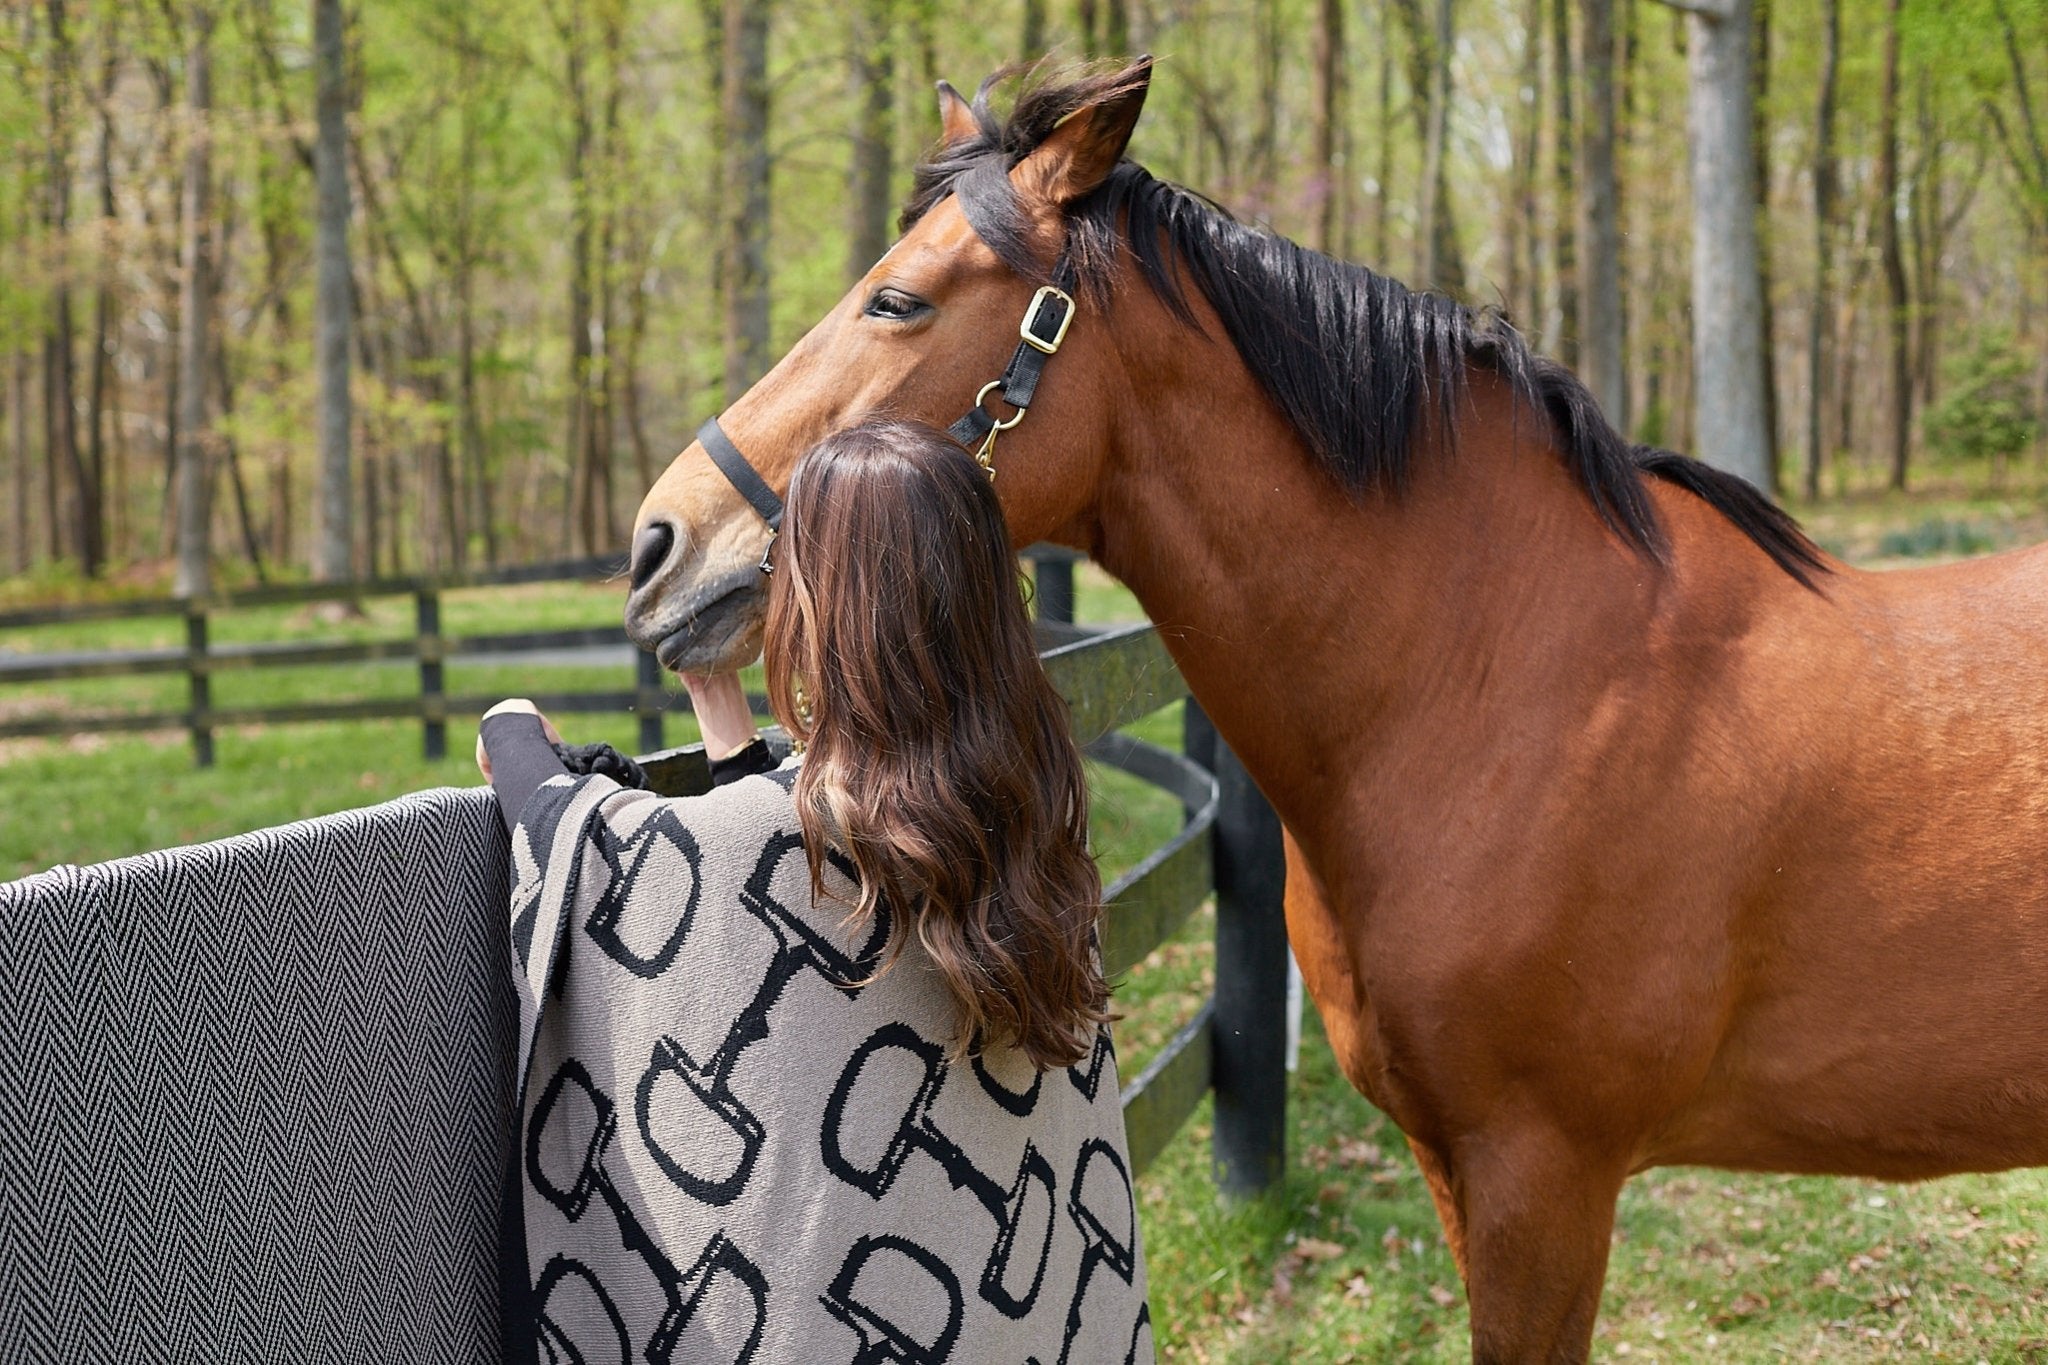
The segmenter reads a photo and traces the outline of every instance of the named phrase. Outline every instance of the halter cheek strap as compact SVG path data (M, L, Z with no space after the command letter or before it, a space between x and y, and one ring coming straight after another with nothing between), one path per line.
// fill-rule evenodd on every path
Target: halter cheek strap
M695 437L713 462L733 486L764 520L772 532L778 532L784 513L784 502L767 484L721 428L717 416L705 420Z
M1070 258L1063 253L1054 271L1054 283L1041 287L1033 296L1019 327L1019 342L1001 377L981 387L973 407L949 427L949 434L962 446L971 450L993 477L992 456L996 436L1019 423L1030 406L1047 361L1060 349L1076 309L1069 292L1074 274ZM1000 389L1003 401L1015 410L1009 418L998 420L983 407L988 394Z
M1036 290L1019 325L1019 343L1001 376L982 386L971 409L949 427L950 436L971 452L993 479L992 457L997 436L1021 422L1033 400L1047 361L1058 352L1072 322L1076 304L1069 293L1075 273L1069 256L1063 253L1056 265L1051 283ZM769 556L784 516L784 503L726 434L715 415L704 422L695 437L713 463L769 527L772 536L759 566L763 573L773 572ZM1009 417L998 419L983 406L989 394L1000 390L1002 401L1015 410Z

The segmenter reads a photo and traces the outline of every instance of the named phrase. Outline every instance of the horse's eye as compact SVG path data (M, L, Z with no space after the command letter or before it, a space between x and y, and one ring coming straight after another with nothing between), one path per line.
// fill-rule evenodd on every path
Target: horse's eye
M869 300L864 309L866 316L895 320L905 320L919 315L929 310L929 305L899 290L891 288L884 288L877 291Z

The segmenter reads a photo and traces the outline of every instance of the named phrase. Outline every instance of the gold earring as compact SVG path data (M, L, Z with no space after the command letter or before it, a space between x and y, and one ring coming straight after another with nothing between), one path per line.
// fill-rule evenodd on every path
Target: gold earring
M800 726L807 734L813 730L813 715L807 691L804 686L801 676L793 676L791 682L792 700ZM804 737L792 737L792 752L802 753L807 746Z

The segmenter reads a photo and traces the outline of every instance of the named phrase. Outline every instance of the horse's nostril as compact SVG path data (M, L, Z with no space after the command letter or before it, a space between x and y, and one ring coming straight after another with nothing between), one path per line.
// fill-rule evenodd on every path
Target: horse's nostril
M631 560L631 586L636 591L646 585L666 561L675 540L673 528L665 522L654 522L638 533L633 541Z

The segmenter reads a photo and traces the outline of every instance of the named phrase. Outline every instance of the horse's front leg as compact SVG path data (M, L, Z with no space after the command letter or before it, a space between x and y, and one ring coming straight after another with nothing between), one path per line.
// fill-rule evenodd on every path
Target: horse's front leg
M1576 1365L1587 1360L1606 1269L1618 1195L1628 1173L1624 1162L1599 1159L1542 1125L1478 1135L1459 1144L1444 1173L1457 1208L1476 1365Z

